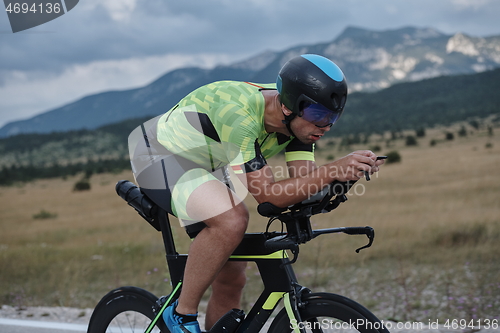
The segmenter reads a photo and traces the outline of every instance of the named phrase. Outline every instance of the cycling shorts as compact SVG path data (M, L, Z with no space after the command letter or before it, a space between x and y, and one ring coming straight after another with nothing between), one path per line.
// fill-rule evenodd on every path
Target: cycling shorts
M223 183L234 190L225 167L211 172L192 161L172 153L157 141L156 136L157 118L136 129L137 133L132 133L128 140L136 138L136 142L128 147L134 147L130 153L133 172L137 183L143 192L157 205L169 213L179 218L181 225L185 227L189 235L193 237L205 226L203 222L192 219L189 215L186 208L187 201L191 193L204 183L215 180Z

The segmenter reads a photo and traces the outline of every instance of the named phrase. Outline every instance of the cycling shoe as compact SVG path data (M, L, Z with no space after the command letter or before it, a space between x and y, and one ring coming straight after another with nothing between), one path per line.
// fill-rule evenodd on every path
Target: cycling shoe
M172 333L201 333L198 321L197 320L191 321L184 323L182 317L173 312L177 306L177 301L166 308L163 314L163 319L168 329ZM198 316L194 314L192 315L186 315L188 316L192 316L195 318Z

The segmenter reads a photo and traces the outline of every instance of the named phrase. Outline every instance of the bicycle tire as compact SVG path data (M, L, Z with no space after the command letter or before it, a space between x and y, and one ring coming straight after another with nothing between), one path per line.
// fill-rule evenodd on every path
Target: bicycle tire
M88 328L87 333L102 333L125 332L133 333L138 332L144 332L156 315L155 311L156 303L158 298L151 293L143 289L135 287L121 287L110 292L102 298L95 308L91 317ZM163 320L159 320L152 332L168 332Z
M285 309L281 310L273 321L268 331L270 333L285 333L292 332L294 327L298 327L305 328L305 332L327 332L331 333L335 332L386 333L390 333L387 329L377 317L364 307L355 301L339 295L327 293L312 293L303 295L303 302L306 302L305 307L299 310L302 321L301 323L291 323L289 318Z

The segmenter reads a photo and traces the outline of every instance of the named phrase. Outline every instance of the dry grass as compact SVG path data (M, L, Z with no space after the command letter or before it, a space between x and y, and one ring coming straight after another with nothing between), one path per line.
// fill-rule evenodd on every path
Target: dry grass
M350 200L334 212L312 219L315 227L371 225L377 231L374 247L357 254L353 250L365 244L365 238L342 235L326 235L302 247L300 260L296 266L301 282L321 290L327 290L353 297L377 312L382 318L409 319L435 318L439 316L494 317L493 309L500 307L500 266L498 262L500 227L500 180L495 174L500 163L500 140L498 136L488 137L485 132L449 141L441 141L434 147L429 146L430 139L443 137L441 128L419 140L418 147L405 147L402 140L381 151L398 150L403 162L384 166L378 175L369 182L358 181L358 193L364 189L364 194L350 196ZM59 305L91 308L109 289L124 285L134 285L145 288L159 295L169 292L161 237L114 193L114 185L117 180L131 178L131 174L127 172L119 175L96 175L91 178L92 190L73 193L72 188L78 178L39 181L15 187L0 188L0 280L2 287L0 303L15 305ZM256 215L253 199L246 199L252 215L250 231L262 231L267 220ZM180 235L179 250L186 251L190 242L173 220L174 231ZM257 282L251 282L245 297L247 307L259 287ZM43 211L56 215L46 219L36 219L32 217ZM320 150L319 163L325 162L331 151ZM333 154L338 157L348 153L334 148ZM252 266L248 274L252 281L256 271ZM276 159L270 163L282 164L282 160Z

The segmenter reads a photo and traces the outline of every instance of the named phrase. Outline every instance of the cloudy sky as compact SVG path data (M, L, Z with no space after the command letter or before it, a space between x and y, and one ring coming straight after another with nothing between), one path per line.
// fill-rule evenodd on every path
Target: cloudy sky
M6 12L0 13L0 127L10 121L24 119L76 100L90 94L115 89L126 89L145 85L172 69L187 66L212 67L219 64L227 64L247 58L267 50L279 51L295 45L331 41L349 25L375 30L396 29L404 26L431 27L448 34L459 32L482 37L500 34L500 1L496 0L243 0L184 0L180 1L158 0L80 0L77 6L65 15L43 25L18 33L12 33Z

